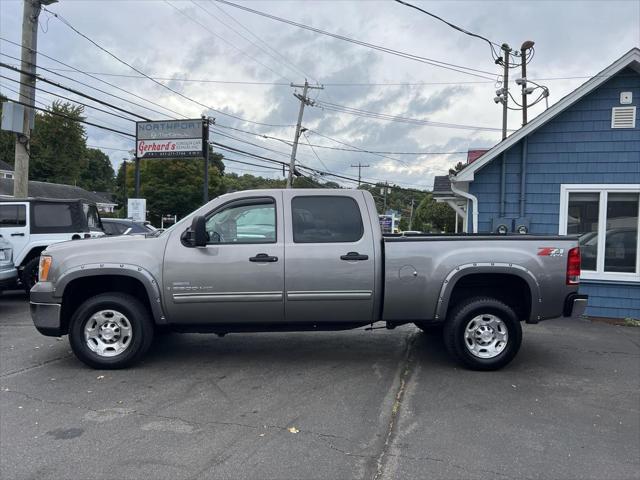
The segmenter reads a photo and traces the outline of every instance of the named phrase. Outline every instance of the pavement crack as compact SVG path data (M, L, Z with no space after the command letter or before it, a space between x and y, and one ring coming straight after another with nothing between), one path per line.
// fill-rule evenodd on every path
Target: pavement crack
M389 450L397 433L398 418L404 397L408 381L414 365L414 346L418 333L414 333L408 337L404 356L401 365L399 383L391 409L389 420L386 426L385 440L376 460L376 469L372 479L377 480L381 478L384 472L384 468L386 463L386 458L389 454Z
M72 354L66 354L66 355L58 357L45 361L41 363L20 369L5 373L0 376L0 378L7 378L18 374L27 372L55 362L69 358Z

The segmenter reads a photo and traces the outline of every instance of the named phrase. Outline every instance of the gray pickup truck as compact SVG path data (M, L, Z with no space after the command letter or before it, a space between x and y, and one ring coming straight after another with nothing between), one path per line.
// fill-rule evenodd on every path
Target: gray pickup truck
M122 368L142 358L157 331L210 332L220 335L235 332L331 330L353 329L384 321L388 329L410 322L425 330L441 329L448 351L467 368L492 371L510 363L520 348L522 333L520 322L535 323L548 318L582 314L587 298L577 293L580 273L580 254L577 238L554 236L382 236L374 201L370 193L358 190L295 190L260 190L231 193L216 198L161 234L84 240L51 245L41 255L39 281L31 291L31 314L36 327L43 335L57 336L68 334L73 351L80 360L95 368Z

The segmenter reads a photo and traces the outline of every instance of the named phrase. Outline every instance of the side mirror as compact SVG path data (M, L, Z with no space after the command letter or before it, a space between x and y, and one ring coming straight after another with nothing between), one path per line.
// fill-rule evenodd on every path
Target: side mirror
M198 247L203 247L207 245L208 239L208 235L206 231L206 220L204 216L197 216L193 218L191 228L191 237L193 246Z

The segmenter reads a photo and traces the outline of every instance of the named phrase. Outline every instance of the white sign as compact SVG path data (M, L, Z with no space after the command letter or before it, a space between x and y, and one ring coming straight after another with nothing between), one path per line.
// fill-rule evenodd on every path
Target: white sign
M202 139L175 139L171 140L137 140L137 158L144 158L145 156L154 157L175 157L200 155L202 151Z
M142 198L128 198L127 217L133 219L134 221L138 221L142 222L146 221L146 199Z

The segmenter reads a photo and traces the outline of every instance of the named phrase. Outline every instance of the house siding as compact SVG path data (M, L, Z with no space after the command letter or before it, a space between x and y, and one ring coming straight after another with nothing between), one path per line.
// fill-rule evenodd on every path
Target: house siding
M557 234L559 230L560 184L640 184L640 74L631 69L625 69L572 106L529 135L526 171L526 184L524 217L529 219L531 234ZM581 285L581 291L590 295L587 315L623 318L640 318L640 284L630 284L590 281ZM469 192L478 198L478 232L491 232L493 219L500 216L500 188L502 159L498 157L475 173L475 180L469 184ZM522 141L505 152L506 180L505 199L505 218L520 218L520 196ZM632 91L633 103L637 109L636 127L632 129L611 129L612 108L620 105L619 100L621 91Z

